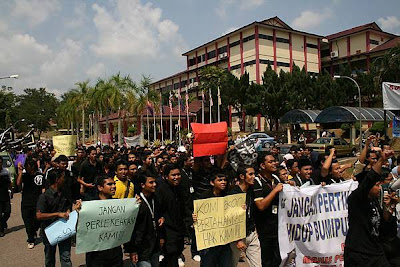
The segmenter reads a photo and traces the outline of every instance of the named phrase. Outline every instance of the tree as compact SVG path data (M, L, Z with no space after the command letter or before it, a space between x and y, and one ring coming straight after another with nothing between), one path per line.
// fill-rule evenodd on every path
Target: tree
M399 46L394 47L387 52L383 56L376 59L371 66L372 72L377 78L376 83L377 87L381 87L382 82L400 82L400 44Z
M16 95L5 87L3 87L0 91L0 107L1 105L0 114L0 128L4 129L9 127L9 125L16 121L22 118L17 118L17 110L15 109L16 105ZM17 124L16 127L19 128L21 127L21 124ZM12 117L15 121L12 121L11 119Z
M18 117L20 118L24 118L27 125L33 124L37 130L39 137L43 131L50 129L49 120L56 117L56 112L59 102L53 93L47 92L45 88L35 89L37 88L28 88L24 90L24 94L17 97L18 105L17 103Z

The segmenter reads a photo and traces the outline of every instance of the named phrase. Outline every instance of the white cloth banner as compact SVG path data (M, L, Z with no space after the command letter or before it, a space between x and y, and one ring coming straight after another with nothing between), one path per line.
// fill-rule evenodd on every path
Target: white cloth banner
M383 106L384 110L400 110L400 83L397 83L383 82L382 85Z
M358 187L358 183L351 180L343 183L324 186L311 186L300 189L289 185L284 185L283 191L279 194L279 209L278 213L279 231L278 229L280 252L282 260L281 267L294 266L344 266L343 258L345 237L348 231L348 210L347 199L351 192Z
M138 145L141 145L140 138L142 136L138 135L135 135L137 136L129 137L124 137L124 140L127 147L131 147L132 146L134 147Z

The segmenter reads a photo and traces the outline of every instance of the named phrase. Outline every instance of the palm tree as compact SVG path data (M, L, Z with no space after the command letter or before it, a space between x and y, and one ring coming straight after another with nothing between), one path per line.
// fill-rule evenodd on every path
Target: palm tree
M89 102L88 93L90 89L89 85L89 80L86 80L82 82L78 82L75 84L79 87L76 89L77 93L77 102L78 106L81 111L82 119L82 144L86 143L85 142L85 111L88 107L89 106Z

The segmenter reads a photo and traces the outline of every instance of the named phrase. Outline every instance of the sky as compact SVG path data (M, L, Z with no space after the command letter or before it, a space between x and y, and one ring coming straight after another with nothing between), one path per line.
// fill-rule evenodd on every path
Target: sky
M106 78L119 72L123 75L130 75L133 80L139 81L142 75L150 76L155 81L186 69L186 60L181 54L220 36L250 23L277 16L294 29L321 35L327 35L363 24L375 22L385 31L400 35L400 0L394 0L268 0L105 0L101 1L83 0L0 0L0 77L18 74L20 79L1 79L0 84L11 87L16 94L21 94L25 88L35 88L44 87L59 97L69 90L76 87L75 83L89 79L93 86L99 77Z

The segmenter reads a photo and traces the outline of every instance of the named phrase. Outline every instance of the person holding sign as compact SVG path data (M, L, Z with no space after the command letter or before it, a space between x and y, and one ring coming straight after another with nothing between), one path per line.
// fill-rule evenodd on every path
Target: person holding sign
M208 248L200 251L201 260L200 267L230 267L234 266L232 263L232 252L230 246L230 244L226 244ZM213 188L205 192L201 195L199 199L203 199L219 197L223 197L226 195L227 181L227 177L223 174L218 174L211 176L210 183ZM197 213L192 215L194 223L197 223Z
M59 218L68 219L71 208L74 210L80 207L81 202L79 201L73 206L61 193L61 189L64 184L64 172L59 169L55 170L51 170L48 175L49 188L42 194L40 196L37 203L36 214L36 218L40 221L42 221L41 226L41 234L45 248L45 267L55 267L55 257L57 245L59 249L60 261L62 267L73 266L70 259L71 239L69 238L61 242L54 246L51 245L47 239L44 229Z
M378 201L380 194L382 181L381 180L382 176L380 175L383 163L395 153L391 150L385 150L365 177L360 183L358 188L352 192L348 198L348 211L349 227L345 243L344 256L345 265L350 267L355 266L379 266L383 267L390 266L399 266L397 262L389 262L384 253L381 235L385 234L393 228L392 236L396 236L396 219L392 215L393 211L390 206L386 206L383 211Z
M123 257L121 245L113 248L100 251L94 251L86 253L86 267L107 267L111 266L116 267L123 267ZM98 192L98 194L94 200L108 200L112 199L116 192L116 184L113 178L106 175L102 175L96 179L96 183Z
M239 177L239 185L234 186L228 194L235 194L246 193L246 238L237 241L230 244L232 251L232 259L233 267L236 267L239 261L240 256L241 252L245 252L249 263L249 267L261 267L261 253L260 242L255 228L254 215L254 203L253 190L255 178L255 172L254 168L248 165L238 167L237 173Z
M256 207L255 212L255 221L261 248L262 267L278 267L281 261L278 239L278 215L279 193L283 188L283 184L279 182L278 177L274 174L277 170L277 165L274 156L269 152L264 152L258 156L259 174L255 179L256 179L254 186L254 202Z
M155 197L156 185L156 180L153 174L148 171L145 172L139 173L137 178L140 183L142 189L140 194L141 203L135 225L130 242L126 243L124 246L125 253L129 253L132 263L139 267L159 267L160 243L159 229L164 224L164 218L160 217L159 210L159 204Z

